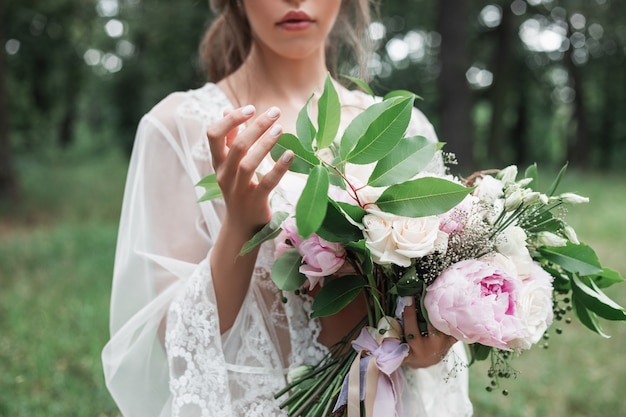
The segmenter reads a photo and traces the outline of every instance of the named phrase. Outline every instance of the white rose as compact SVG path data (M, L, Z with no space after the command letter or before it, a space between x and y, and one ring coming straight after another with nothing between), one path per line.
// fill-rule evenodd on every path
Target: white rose
M515 265L517 269L517 275L522 279L526 278L530 275L533 262L527 247L526 240L527 236L523 229L517 226L510 226L505 229L497 239L496 244L496 250L511 260Z
M497 200L503 196L503 186L502 181L488 175L483 177L478 181L478 185L473 194L481 200L486 202L492 204Z
M370 251L374 262L381 264L391 263L405 267L410 266L412 258L417 258L433 252L437 243L439 249L442 245L439 229L439 220L435 215L421 218L411 218L395 215L374 210L370 210L363 218L363 223L365 227L364 234L366 238L366 245Z
M553 292L552 283L552 277L540 267L538 263L533 263L531 269L531 277L524 281L522 287L516 306L517 310L516 316L521 320L525 328L525 336L518 338L510 343L511 348L525 349L529 349L532 345L537 343L542 337L546 330L551 325L553 318L553 303L552 296Z

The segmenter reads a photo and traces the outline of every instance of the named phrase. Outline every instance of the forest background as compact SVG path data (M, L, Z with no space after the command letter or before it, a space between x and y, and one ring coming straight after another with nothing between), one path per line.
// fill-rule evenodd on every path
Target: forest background
M0 416L114 416L118 413L104 386L99 353L107 338L108 301L116 232L126 167L139 117L170 92L195 88L206 82L197 57L198 40L212 17L206 0L0 0L0 267ZM619 0L384 0L380 18L369 28L378 48L369 65L374 90L380 94L398 88L410 90L425 98L416 104L430 118L446 148L457 155L459 171L465 175L476 169L538 163L542 174L549 175L569 161L568 188L591 197L591 204L568 213L582 240L597 248L602 262L626 275L626 224L621 213L626 202L626 34L626 2ZM606 329L614 338L605 341L576 326L563 324L550 340L548 350L537 348L517 360L520 376L508 385L509 397L486 392L485 367L472 367L471 394L478 416L579 416L626 415L620 392L626 381L626 363L619 358L626 340L626 330L608 322ZM620 287L609 294L626 305L626 290Z

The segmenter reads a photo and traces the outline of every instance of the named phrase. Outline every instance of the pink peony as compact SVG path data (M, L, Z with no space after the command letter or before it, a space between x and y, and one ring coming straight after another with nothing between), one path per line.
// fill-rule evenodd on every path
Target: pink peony
M456 263L447 269L428 287L424 302L431 324L437 329L466 343L478 343L503 349L510 349L509 342L524 335L523 323L517 316L517 301L522 284L518 278L511 276L496 265L476 260L467 260Z
M306 276L309 282L309 288L312 289L320 280L323 277L331 275L338 271L344 264L346 253L344 246L338 243L329 242L314 234L305 239L301 238L297 231L295 219L289 218L282 223L283 232L280 236L280 242L277 246L276 251L276 257L279 257L289 246L284 242L288 239L292 246L295 247L303 258L304 263L300 266L299 271Z

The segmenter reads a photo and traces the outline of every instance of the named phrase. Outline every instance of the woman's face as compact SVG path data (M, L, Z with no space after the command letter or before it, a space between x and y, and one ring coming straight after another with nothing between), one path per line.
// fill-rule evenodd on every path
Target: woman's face
M250 24L253 36L253 42L263 50L268 50L282 57L292 59L303 59L317 53L324 57L325 41L332 28L337 17L341 6L341 0L243 0L247 18Z

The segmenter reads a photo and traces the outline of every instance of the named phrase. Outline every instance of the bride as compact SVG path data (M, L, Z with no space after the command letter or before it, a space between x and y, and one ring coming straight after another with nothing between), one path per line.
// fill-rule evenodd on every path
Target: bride
M361 299L330 318L310 319L312 296L278 292L269 275L274 258L274 242L267 242L246 256L237 256L242 245L270 219L272 211L295 204L304 180L288 170L294 154L287 150L275 164L267 154L282 132L294 132L298 113L314 91L316 102L329 69L334 75L336 61L345 62L347 52L353 52L359 62L366 62L364 43L370 16L369 0L215 0L210 3L219 14L205 36L200 50L210 81L200 89L170 94L144 116L139 124L127 178L117 246L111 301L110 338L102 354L107 386L125 417L151 416L286 416L272 396L285 385L288 372L302 365L314 364L365 315ZM406 383L402 397L405 417L471 416L472 407L467 394L467 371L463 346L441 334L410 339L410 353L403 367ZM342 106L341 120L343 126L374 101L370 96L345 89L335 82ZM200 203L196 202L204 191L194 185L203 177L215 172L224 198ZM436 140L434 130L423 114L415 108L408 133ZM406 314L406 327L416 329L415 314ZM443 168L436 160L429 166L434 172Z

